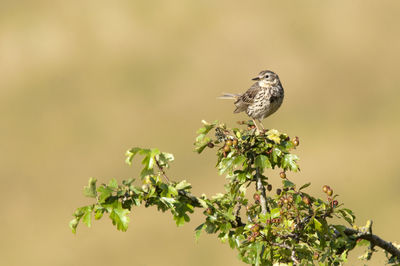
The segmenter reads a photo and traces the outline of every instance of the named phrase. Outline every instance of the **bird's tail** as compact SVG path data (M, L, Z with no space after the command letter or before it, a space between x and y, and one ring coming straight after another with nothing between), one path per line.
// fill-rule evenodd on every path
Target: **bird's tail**
M240 94L224 93L220 96L216 98L221 99L237 99L240 95Z

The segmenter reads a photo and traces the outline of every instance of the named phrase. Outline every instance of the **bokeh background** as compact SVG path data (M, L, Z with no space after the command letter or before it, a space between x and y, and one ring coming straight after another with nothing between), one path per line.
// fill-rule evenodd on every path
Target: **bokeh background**
M284 104L276 114L264 121L265 125L300 137L301 142L298 151L302 173L289 175L297 183L313 182L308 192L322 196L321 185L328 184L340 195L339 201L356 211L358 225L364 225L367 219L374 220L374 232L385 239L400 242L400 192L399 150L400 146L400 74L400 1L260 1L127 1L38 1L0 1L0 149L1 229L0 254L2 265L241 265L235 252L212 236L204 235L196 244L193 230L202 220L201 212L191 216L193 222L177 229L169 213L160 213L153 209L138 208L133 210L130 227L126 233L117 232L108 218L96 221L90 229L80 225L77 235L71 234L68 223L75 208L91 201L82 196L82 188L91 176L98 178L100 183L114 177L120 180L138 175L139 167L124 165L124 152L132 146L155 147L175 154L176 160L168 174L177 180L186 179L194 186L194 193L211 195L223 191L224 178L216 174L213 150L201 156L194 153L192 144L201 119L226 121L230 125L247 118L243 114L233 115L233 103L215 99L222 92L242 93L252 84L251 79L262 69L271 69L279 74L286 91ZM355 258L362 253L359 249L351 255L350 265L362 265ZM383 265L383 256L379 255L368 265ZM271 172L272 183L278 184L278 173Z

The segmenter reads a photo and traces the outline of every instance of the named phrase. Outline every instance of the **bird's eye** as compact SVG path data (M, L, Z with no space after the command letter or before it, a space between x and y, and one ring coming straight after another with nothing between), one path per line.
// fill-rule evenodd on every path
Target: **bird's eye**
M264 77L268 79L269 77L269 75L267 75Z

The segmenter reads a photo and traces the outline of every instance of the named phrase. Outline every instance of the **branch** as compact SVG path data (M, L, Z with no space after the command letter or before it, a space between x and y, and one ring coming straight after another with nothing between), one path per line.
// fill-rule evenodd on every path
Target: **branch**
M264 185L263 187L260 171L258 166L256 169L256 190L261 192L260 195L260 203L262 211L262 214L266 214L268 210L266 198L266 193Z
M245 225L242 221L240 215L240 211L242 206L239 202L239 204L237 204L235 211L235 219L237 227L239 227Z
M370 242L372 247L373 246L378 246L380 247L392 255L400 259L400 250L397 248L391 243L380 238L379 236L372 234L371 230L367 230L366 232L361 231L350 228L345 228L344 233L348 236L350 236L355 235L357 239L364 239ZM372 221L371 223L367 223L367 225L372 225Z
M272 243L272 245L276 246L290 250L291 250L291 258L294 264L295 265L301 264L299 263L301 262L297 259L295 249L290 247L289 245L282 243L283 244L277 243Z

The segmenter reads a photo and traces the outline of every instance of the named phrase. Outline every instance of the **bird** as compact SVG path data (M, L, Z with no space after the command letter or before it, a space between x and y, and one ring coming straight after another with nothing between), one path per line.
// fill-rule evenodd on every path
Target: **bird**
M264 70L259 73L257 77L253 78L252 80L256 81L245 93L239 94L225 93L217 98L222 99L231 99L235 100L234 104L236 108L233 113L239 113L244 111L253 121L258 131L261 131L255 120L258 120L263 130L265 130L261 120L271 115L277 111L283 102L284 96L284 89L277 74L269 70Z

